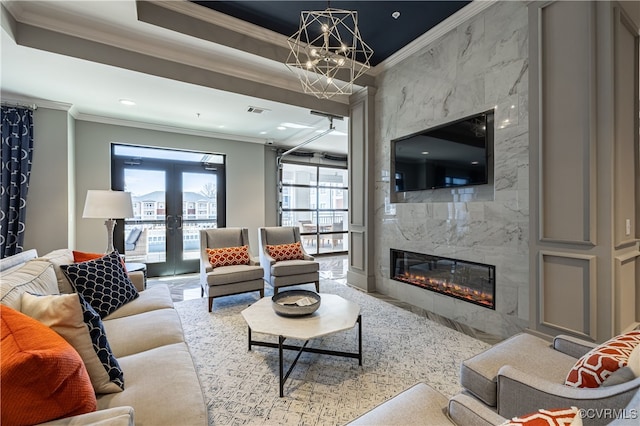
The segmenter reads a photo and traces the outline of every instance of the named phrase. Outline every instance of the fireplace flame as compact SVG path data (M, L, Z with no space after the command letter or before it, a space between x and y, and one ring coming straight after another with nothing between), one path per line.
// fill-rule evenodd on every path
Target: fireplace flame
M406 272L405 273L395 276L394 279L424 288L463 299L486 306L493 307L493 295L455 283L450 283L445 281Z

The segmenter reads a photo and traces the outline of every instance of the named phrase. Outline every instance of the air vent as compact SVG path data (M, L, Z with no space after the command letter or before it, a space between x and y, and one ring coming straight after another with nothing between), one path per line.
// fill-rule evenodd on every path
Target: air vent
M257 107L253 106L249 106L247 112L252 113L259 114L263 114L261 113L269 111L268 109L264 108Z

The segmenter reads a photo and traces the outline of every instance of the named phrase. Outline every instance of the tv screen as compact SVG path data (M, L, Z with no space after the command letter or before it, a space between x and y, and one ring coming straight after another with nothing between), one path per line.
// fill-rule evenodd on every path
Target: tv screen
M489 155L493 145L493 120L494 112L491 110L432 128L392 141L395 188L396 192L413 191L487 184L489 179Z

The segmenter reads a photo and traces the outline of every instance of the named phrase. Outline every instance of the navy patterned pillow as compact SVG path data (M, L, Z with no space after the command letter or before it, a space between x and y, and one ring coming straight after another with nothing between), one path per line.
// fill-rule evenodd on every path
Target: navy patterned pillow
M78 294L85 324L87 325L93 346L97 356L109 377L110 382L116 384L120 389L124 390L124 375L122 370L109 345L102 321L99 315L83 297L81 294Z
M103 318L107 316L122 306L138 297L138 293L123 267L119 253L115 251L98 259L66 265L61 265L61 269L75 290L82 295L95 311Z

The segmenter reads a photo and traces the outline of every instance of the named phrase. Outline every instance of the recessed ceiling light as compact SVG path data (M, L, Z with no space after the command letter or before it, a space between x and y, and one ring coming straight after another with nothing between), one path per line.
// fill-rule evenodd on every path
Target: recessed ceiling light
M218 128L225 128L225 125L218 125Z
M286 127L282 126L278 126L277 129L280 130L286 130Z
M472 161L471 164L473 165L477 165L480 163L477 161Z
M119 102L124 105L129 106L134 106L137 104L133 101L128 99L120 99Z
M269 133L266 131L262 131L258 133L261 134L263 135Z
M420 153L423 155L427 155L430 153L428 151L424 151Z

